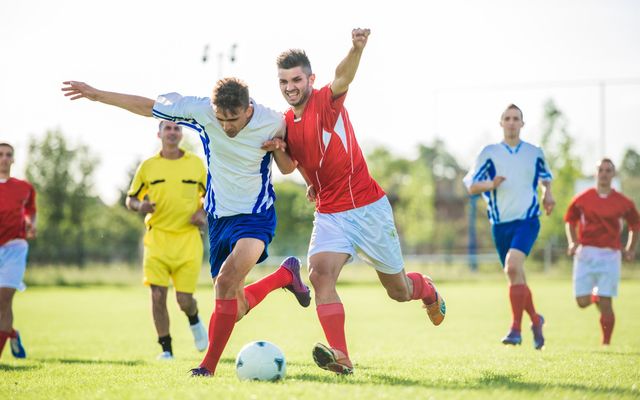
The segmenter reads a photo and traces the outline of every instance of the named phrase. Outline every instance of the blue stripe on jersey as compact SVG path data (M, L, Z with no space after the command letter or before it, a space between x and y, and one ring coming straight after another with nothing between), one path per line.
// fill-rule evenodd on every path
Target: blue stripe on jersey
M500 222L500 217L498 209L497 200L497 194L496 190L492 190L483 193L487 202L488 206L487 211L489 219L496 223ZM495 165L491 159L487 159L483 165L475 175L474 174L473 181L476 182L486 180L492 180L496 177L497 173Z
M262 187L252 211L253 214L266 211L266 205L269 201L265 201L263 205L262 203L266 193L271 199L273 191L272 187L270 180L270 174L269 165L271 161L272 152L267 152L263 158L261 163L260 170L261 175L262 179Z
M216 204L214 191L211 185L210 160L211 155L210 148L210 138L204 127L194 119L186 120L181 120L176 124L183 126L185 126L198 132L203 146L207 164L207 177L205 201L205 208L206 212L215 218L219 218L215 214ZM175 120L179 118L169 116L166 114L162 114Z
M537 199L537 195L538 194L534 193L531 204L527 211L526 216L526 218L531 218L538 215L539 207Z
M152 112L153 116L158 118L171 121L175 121L178 118L161 112L155 109L152 109Z

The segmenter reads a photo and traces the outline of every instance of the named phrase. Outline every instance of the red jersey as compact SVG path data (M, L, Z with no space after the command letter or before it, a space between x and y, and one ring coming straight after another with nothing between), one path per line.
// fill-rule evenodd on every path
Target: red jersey
M578 224L578 241L581 245L617 249L621 248L621 241L622 219L626 221L630 231L640 231L640 217L634 203L627 197L612 189L610 193L605 197L600 196L595 188L591 188L574 197L564 217L565 221L573 225Z
M368 205L383 197L385 193L369 173L367 165L361 150L356 140L348 114L343 104L346 97L346 93L334 99L329 84L319 90L313 89L300 119L295 119L293 109L288 110L285 115L287 130L286 140L288 152L304 171L316 190L316 211L323 213L332 213L344 211Z
M9 178L6 182L0 184L0 246L13 239L22 238L26 237L25 219L28 216L34 217L36 212L35 199L35 191L31 184L25 181L13 178Z

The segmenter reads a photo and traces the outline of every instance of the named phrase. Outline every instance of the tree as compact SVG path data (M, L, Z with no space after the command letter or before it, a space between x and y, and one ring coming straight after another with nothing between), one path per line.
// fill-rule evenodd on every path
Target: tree
M556 204L554 212L543 221L539 241L543 243L557 243L565 240L564 227L564 213L575 193L575 183L582 176L580 158L573 153L574 141L568 132L568 121L565 115L556 105L553 100L549 99L544 106L543 136L541 141L541 145L545 153L545 157L553 175L552 189Z

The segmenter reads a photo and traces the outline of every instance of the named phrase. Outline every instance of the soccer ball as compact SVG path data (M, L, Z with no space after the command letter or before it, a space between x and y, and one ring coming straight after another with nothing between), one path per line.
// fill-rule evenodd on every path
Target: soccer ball
M284 378L286 373L286 363L285 358L281 350L272 343L264 341L256 341L247 344L241 349L236 358L236 372L239 379L244 380L274 381L279 380Z

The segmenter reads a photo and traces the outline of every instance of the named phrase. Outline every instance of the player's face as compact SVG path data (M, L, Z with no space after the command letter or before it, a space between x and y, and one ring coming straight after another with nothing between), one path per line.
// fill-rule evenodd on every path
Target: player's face
M245 109L239 107L233 110L223 110L218 108L215 112L216 118L224 131L228 137L233 138L247 125L253 114L253 106L249 104L249 107Z
M597 176L597 182L599 186L610 187L613 179L615 175L615 169L613 165L609 162L603 160L598 167Z
M183 137L183 134L180 126L173 122L167 121L168 122L163 122L162 127L158 135L162 142L163 146L178 146Z
M13 152L11 148L7 146L0 146L0 172L7 173L9 172L12 165L14 161Z
M315 78L314 74L307 76L301 66L288 69L278 69L279 87L286 101L292 106L296 107L304 105L312 92L312 86Z
M521 129L524 125L520 111L516 109L507 109L503 114L500 123L500 125L503 129L506 137L517 137L519 134Z

